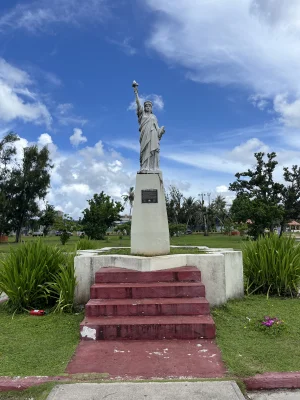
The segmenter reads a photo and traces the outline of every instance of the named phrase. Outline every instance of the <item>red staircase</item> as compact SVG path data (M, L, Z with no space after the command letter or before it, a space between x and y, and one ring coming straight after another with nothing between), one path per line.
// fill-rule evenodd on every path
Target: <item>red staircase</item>
M91 286L91 298L85 307L86 315L81 325L82 339L87 340L91 339L102 340L147 340L170 339L213 339L215 335L215 325L210 313L209 304L205 298L205 288L201 281L201 272L195 267L182 267L172 269L149 272L141 272L120 268L102 268L95 274L95 284ZM94 334L84 336L88 327Z

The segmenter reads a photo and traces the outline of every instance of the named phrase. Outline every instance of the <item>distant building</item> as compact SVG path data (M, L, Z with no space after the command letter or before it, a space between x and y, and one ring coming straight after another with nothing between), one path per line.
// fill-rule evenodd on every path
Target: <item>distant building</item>
M125 216L121 216L119 221L115 221L115 223L113 224L118 225L124 224L130 222L131 222L132 216L130 215L123 215Z
M63 217L64 216L64 212L59 210L55 210L56 216L59 217Z

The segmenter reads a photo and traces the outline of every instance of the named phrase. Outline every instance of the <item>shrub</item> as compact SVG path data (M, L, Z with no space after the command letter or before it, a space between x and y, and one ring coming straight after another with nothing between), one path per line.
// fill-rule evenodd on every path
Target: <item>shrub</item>
M55 282L55 279L59 279L59 274L65 267L70 278L72 269L68 266L68 260L61 250L56 247L47 245L41 240L32 242L28 242L15 249L12 249L9 255L4 259L0 261L0 290L6 293L9 297L8 304L9 308L14 311L22 311L37 308L52 308L57 302L57 296L54 296L52 292L49 292L49 281Z
M95 249L99 248L99 245L97 241L88 239L81 239L77 242L76 247L77 250L82 250Z
M170 223L169 226L169 233L171 237L172 237L181 233L182 234L184 234L186 230L186 225L182 224L176 224Z
M74 294L76 285L76 281L74 263L74 258L75 254L69 254L66 258L65 264L60 264L56 273L51 274L51 281L46 283L46 290L47 294L51 296L55 301L55 305L53 309L54 312L74 312Z
M62 245L65 245L68 240L70 239L70 235L67 231L63 231L60 236L60 240Z
M267 294L286 295L293 296L297 294L300 282L300 246L296 243L294 238L282 236L281 238L274 234L267 237L261 237L256 241L251 241L243 244L244 272L246 279L246 292L249 294L254 292Z

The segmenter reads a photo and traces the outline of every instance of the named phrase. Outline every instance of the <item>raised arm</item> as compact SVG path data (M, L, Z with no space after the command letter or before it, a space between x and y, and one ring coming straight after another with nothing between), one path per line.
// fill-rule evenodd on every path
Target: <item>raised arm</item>
M140 102L140 100L138 94L138 86L139 86L137 82L135 81L133 81L132 87L133 87L136 98L137 110L137 114L139 118L142 116L143 112L143 108Z
M137 113L139 117L143 112L143 108L140 102L140 99L139 98L137 89L135 89L134 91L135 93L136 99L137 109Z

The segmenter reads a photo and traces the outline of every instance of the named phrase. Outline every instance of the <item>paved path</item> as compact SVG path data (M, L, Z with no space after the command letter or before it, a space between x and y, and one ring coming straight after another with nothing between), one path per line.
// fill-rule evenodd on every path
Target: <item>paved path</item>
M249 391L248 396L250 400L300 400L300 390L290 390L286 391L268 391L254 392L250 392Z
M147 383L122 383L90 384L86 383L82 384L69 384L56 386L46 400L246 400L235 382L229 381L219 381L217 382L185 382Z
M66 372L70 374L83 373L108 373L110 378L116 377L125 379L140 378L148 379L176 377L195 378L219 378L224 377L226 372L225 367L221 359L221 353L214 340L209 340L202 339L193 341L182 340L136 341L132 340L122 341L81 341L78 346L74 355L67 367Z

